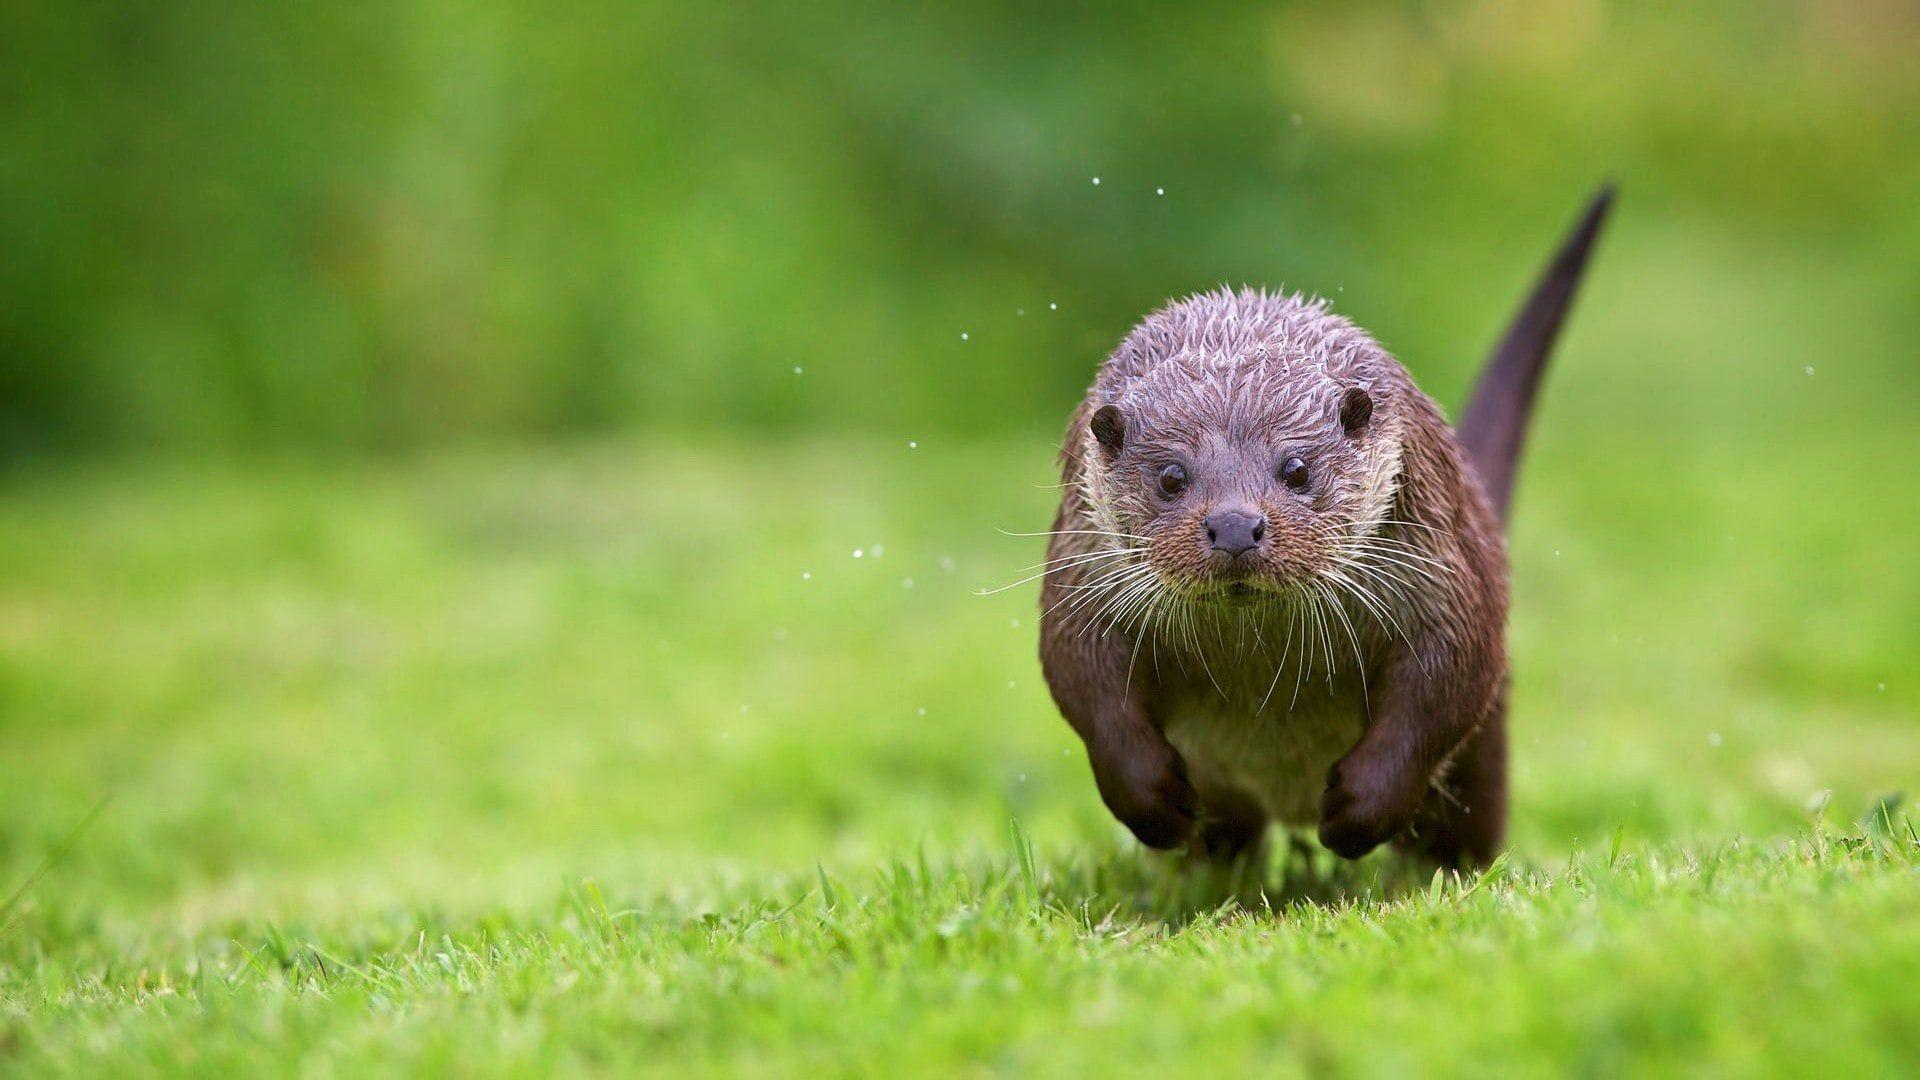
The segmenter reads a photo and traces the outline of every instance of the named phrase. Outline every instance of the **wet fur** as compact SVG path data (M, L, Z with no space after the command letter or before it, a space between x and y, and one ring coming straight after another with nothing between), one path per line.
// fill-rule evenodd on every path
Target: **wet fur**
M1102 799L1145 844L1232 859L1258 845L1269 820L1317 828L1322 844L1349 858L1391 841L1449 866L1485 863L1500 849L1506 821L1507 559L1502 521L1530 400L1610 194L1603 192L1504 342L1473 406L1488 422L1468 432L1473 445L1493 447L1482 471L1500 484L1489 493L1440 411L1382 346L1317 300L1253 290L1218 291L1182 299L1143 320L1108 358L1069 425L1062 455L1064 488L1042 587L1041 660L1057 705L1085 742ZM1207 514L1226 506L1263 516L1266 538L1238 560L1208 547ZM1155 476L1171 461L1187 468L1191 486L1172 497L1156 491ZM1312 482L1299 491L1277 480L1275 468L1294 455L1308 462ZM1356 393L1372 406L1364 423L1349 428L1347 406Z
M1108 805L1150 845L1176 847L1202 818L1226 823L1230 832L1257 833L1250 815L1300 826L1331 821L1330 847L1355 856L1407 831L1426 804L1444 802L1442 765L1475 730L1502 722L1494 709L1505 674L1506 561L1497 520L1434 405L1377 343L1315 301L1250 291L1193 296L1150 316L1107 362L1071 426L1062 462L1066 491L1048 558L1067 562L1043 587L1043 663L1063 714L1096 746L1144 747L1155 765L1095 761ZM1194 534L1209 498L1170 518L1132 471L1171 456L1220 463L1231 447L1257 447L1217 498L1243 498L1264 511L1272 526L1266 556L1279 570L1309 577L1325 568L1324 522L1392 539L1432 572L1418 575L1382 563L1374 581L1401 581L1400 589L1375 588L1381 612L1343 595L1337 613L1309 629L1297 601L1278 596L1244 609L1189 602L1172 623L1132 618L1094 598L1110 560L1094 557L1133 543L1104 533L1140 534L1158 573L1204 580L1205 549ZM1370 725L1395 702L1417 703L1416 747L1359 753ZM1500 843L1501 822L1484 815L1446 839L1444 859L1482 858ZM1306 452L1324 479L1302 499L1274 481L1264 459ZM1102 404L1119 404L1138 439L1111 457L1090 432L1091 413ZM1342 434L1336 415L1341 392L1357 384L1373 395L1373 419L1357 440ZM1125 732L1106 731L1112 717L1131 717Z

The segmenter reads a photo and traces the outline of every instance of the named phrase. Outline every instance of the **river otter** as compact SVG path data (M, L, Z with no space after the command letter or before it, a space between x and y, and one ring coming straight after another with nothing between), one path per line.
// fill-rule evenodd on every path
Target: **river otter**
M1233 859L1259 846L1269 820L1317 828L1322 845L1351 859L1391 841L1450 867L1484 864L1501 846L1506 816L1507 560L1503 529L1515 465L1538 380L1613 195L1598 192L1493 354L1456 433L1392 355L1321 301L1246 289L1204 293L1170 304L1135 327L1105 362L1071 422L1063 449L1063 496L1051 537L1042 586L1041 659L1055 702L1083 741L1104 803L1144 844L1161 849L1188 845L1214 859Z

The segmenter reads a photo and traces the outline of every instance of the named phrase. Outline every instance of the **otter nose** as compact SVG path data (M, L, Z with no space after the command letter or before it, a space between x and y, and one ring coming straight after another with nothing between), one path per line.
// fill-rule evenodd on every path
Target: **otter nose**
M1228 509L1214 512L1206 518L1207 535L1213 550L1237 556L1256 547L1264 534L1266 522L1262 515L1239 509Z

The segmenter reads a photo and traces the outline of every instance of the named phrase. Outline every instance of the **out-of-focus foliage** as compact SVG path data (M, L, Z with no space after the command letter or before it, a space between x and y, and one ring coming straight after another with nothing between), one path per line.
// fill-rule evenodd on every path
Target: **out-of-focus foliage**
M1688 303L1684 270L1754 274L1753 307L1792 303L1796 275L1821 277L1858 300L1843 312L1806 311L1795 325L1845 324L1856 370L1900 375L1920 339L1911 299L1920 288L1920 73L1915 9L1893 1L1619 6L1590 0L1393 4L902 7L840 4L237 4L0 5L0 453L12 459L75 450L374 449L634 426L1052 431L1102 353L1136 316L1169 296L1227 280L1284 284L1330 295L1445 391L1458 385L1556 230L1599 177L1617 175L1627 190L1612 271L1661 301L1671 322L1735 319ZM1771 332L1751 331L1757 347L1795 348ZM1914 406L1907 379L1891 407Z

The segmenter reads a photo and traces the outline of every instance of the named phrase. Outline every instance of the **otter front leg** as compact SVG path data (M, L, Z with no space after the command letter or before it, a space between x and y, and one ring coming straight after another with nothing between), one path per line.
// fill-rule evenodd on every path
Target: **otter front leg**
M1388 662L1372 696L1373 718L1357 745L1331 767L1322 801L1319 839L1327 849L1352 860L1401 835L1413 824L1437 771L1488 716L1502 678L1497 656L1461 648L1445 641L1418 641Z
M1091 730L1082 732L1098 790L1110 811L1147 847L1169 850L1186 844L1194 832L1199 802L1186 774L1185 763L1156 726L1147 721L1144 714L1124 707L1102 712Z
M1456 869L1488 864L1500 850L1506 825L1506 764L1505 689L1489 715L1448 761L1443 773L1417 812L1412 830L1398 842L1398 846L1425 857L1440 866Z
M1127 677L1131 648L1116 637L1056 624L1042 634L1042 666L1056 705L1084 742L1099 793L1109 810L1148 847L1167 849L1184 845L1193 833L1198 812L1197 796L1187 777L1185 763L1150 716L1144 690Z

